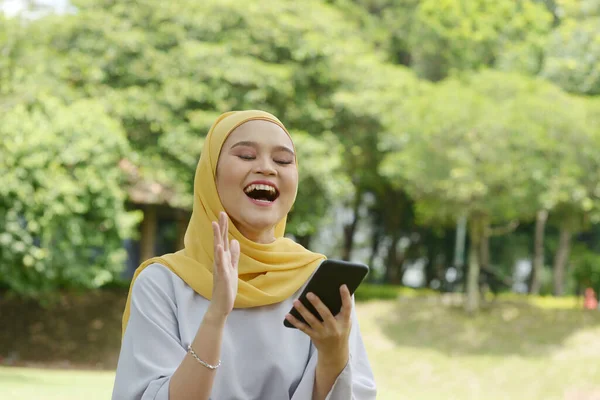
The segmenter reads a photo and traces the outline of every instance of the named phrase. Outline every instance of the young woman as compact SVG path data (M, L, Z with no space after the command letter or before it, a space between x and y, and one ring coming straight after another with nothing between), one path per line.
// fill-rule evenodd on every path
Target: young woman
M132 282L123 318L123 339L112 398L116 400L151 399L274 400L289 399L374 400L377 390L361 337L351 296L345 286L339 288L343 304L341 312L335 316L313 295L311 300L324 320L320 323L296 298L325 256L308 251L284 236L286 218L295 200L298 186L298 165L291 137L282 123L270 113L252 110L225 113L218 118L207 135L195 177L193 213L184 238L185 248L179 252L148 260L137 269ZM303 324L288 314L292 306L298 310L308 323ZM297 329L286 328L283 323L286 317Z

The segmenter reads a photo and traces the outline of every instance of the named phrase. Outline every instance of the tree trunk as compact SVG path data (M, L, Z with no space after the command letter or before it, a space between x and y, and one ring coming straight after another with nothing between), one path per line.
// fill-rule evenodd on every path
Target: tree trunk
M388 249L388 253L386 259L386 282L392 284L397 283L398 281L399 269L397 265L397 247L400 236L395 232L392 237L391 243Z
M469 264L467 279L465 310L470 314L476 313L479 309L479 272L480 266L479 261L479 252L483 235L483 229L484 224L481 216L475 216L471 218L469 233L470 235Z
M478 293L482 296L481 299L485 305L485 296L486 292L491 290L491 283L489 277L490 265L489 246L490 238L490 234L489 230L484 229L481 233L481 242L479 248L479 272L477 277L478 283L478 288L477 286ZM480 279L482 278L482 271L484 271L484 280Z
M429 288L431 287L431 283L435 277L436 261L437 247L430 244L427 248L427 262L424 268L425 282L425 287Z
M370 253L368 264L370 268L372 268L380 246L381 242L382 235L381 234L381 230L377 228L379 227L374 226L373 229L371 248L371 255Z
M431 243L430 242L427 251L427 257L428 261L425 267L425 284L427 288L431 288L431 285L434 280L439 280L441 276L440 272L441 268L440 267L444 265L444 257L442 253L440 256L440 250L438 246Z
M570 249L570 245L572 233L565 224L562 224L560 229L559 246L555 256L553 272L554 290L554 294L557 296L562 296L565 292L565 278L566 266L568 261Z
M353 207L353 219L351 223L344 226L344 243L342 256L342 260L350 261L350 259L354 241L354 236L359 219L359 208L361 203L362 195L361 191L356 191Z
M155 252L157 227L157 217L156 206L152 205L147 205L143 207L144 216L141 225L141 233L140 256L140 263L141 263L155 256Z
M487 230L482 232L481 241L479 248L480 254L480 269L489 269L490 265L489 245L490 239L489 233Z
M398 255L397 253L396 255L395 270L397 271L395 277L395 281L394 279L393 284L399 285L403 283L403 279L405 272L406 274L406 269L403 268L406 260L407 258L407 251L403 251Z
M464 259L465 246L465 242L467 227L467 218L463 213L457 221L456 230L453 265L461 274L465 272L464 271L465 260Z
M544 265L544 240L545 228L548 216L548 210L539 210L536 215L535 237L534 242L534 255L532 271L532 279L530 287L530 294L539 294L542 283L541 279Z

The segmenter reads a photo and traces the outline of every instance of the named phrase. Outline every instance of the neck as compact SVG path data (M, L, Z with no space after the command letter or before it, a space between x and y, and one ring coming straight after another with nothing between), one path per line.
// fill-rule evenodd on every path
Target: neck
M262 244L267 244L271 243L275 241L274 228L262 231L257 231L245 228L240 226L235 226L241 234L248 239L254 242Z

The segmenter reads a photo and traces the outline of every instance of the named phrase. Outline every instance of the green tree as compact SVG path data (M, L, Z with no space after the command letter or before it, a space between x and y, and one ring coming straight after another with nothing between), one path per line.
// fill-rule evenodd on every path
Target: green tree
M537 0L537 2L544 4L554 17L555 25L559 25L564 22L571 19L583 19L596 16L600 16L600 2L597 0Z
M554 97L550 107L548 101L539 98L527 105L528 115L524 115L525 104L516 105L515 115L520 112L520 126L531 135L537 128L539 135L535 156L543 158L534 172L533 180L541 188L538 203L543 213L549 213L550 222L557 224L559 228L559 243L554 259L553 271L554 277L554 294L561 295L565 293L566 268L568 263L572 237L585 228L585 221L596 214L599 206L597 193L600 187L600 176L597 171L600 166L600 158L595 150L599 146L597 134L591 131L586 119L584 100L571 98L564 95ZM539 290L539 283L537 278L533 290ZM528 122L536 119L537 127ZM542 275L538 265L537 276ZM561 160L557 164L549 160Z
M0 284L24 296L41 297L56 289L73 287L96 288L112 280L122 271L126 255L122 241L132 234L131 229L137 217L124 209L125 198L119 161L129 155L126 138L118 122L108 116L101 104L90 100L83 100L67 105L52 96L40 95L34 103L17 105L2 112L0 128L0 173L3 178L0 193Z
M541 75L570 92L588 95L600 95L600 16L581 20L569 19L562 23L553 33L548 43L544 65Z
M453 79L442 82L431 91L407 106L404 121L399 121L396 136L397 152L388 156L382 167L382 173L394 180L397 185L405 186L416 201L418 217L422 220L445 224L454 222L460 215L466 215L469 225L470 246L467 285L466 309L470 312L478 310L478 282L481 244L492 233L492 223L504 223L518 218L529 211L523 205L529 194L527 190L527 176L519 164L519 158L524 157L524 151L514 151L513 136L508 134L510 127L505 124L506 118L504 111L497 103L482 95L474 88L466 87L464 82Z
M529 203L537 206L534 246L534 278L532 284L532 292L539 291L543 263L544 231L547 220L559 227L559 242L554 259L554 293L563 294L572 236L586 227L584 221L596 218L598 185L600 176L596 173L600 159L594 150L598 145L598 132L594 130L592 103L586 99L573 97L556 86L538 79L532 79L516 75L507 75L491 71L473 76L468 82L483 95L494 100L505 109L505 116L515 148L525 155L518 163L528 175Z
M363 0L351 1L337 0L338 4L361 22L367 34L387 52L391 61L409 66L420 76L435 81L442 79L454 71L475 70L490 67L506 70L537 74L540 70L547 38L552 26L553 16L544 4L530 0L519 1L505 0L498 1L486 0ZM370 18L364 16L366 10Z
M332 222L328 212L332 207L340 205L343 199L347 198L352 193L352 185L342 168L342 160L343 148L336 136L331 133L326 133L317 138L305 132L291 131L298 154L300 179L297 198L288 220L287 232L293 234L298 242L310 249L311 238L323 227Z
M573 246L572 255L572 276L576 285L576 291L578 295L587 288L593 288L597 294L600 289L600 254L595 243L590 246L582 243L578 243Z
M334 0L330 1L345 12L344 13L357 22L367 37L387 54L389 61L395 64L410 66L412 60L410 36L414 26L415 16L419 6L420 0Z
M77 0L77 14L46 18L36 37L41 46L52 48L54 61L51 74L75 88L81 96L97 98L105 104L110 115L121 121L133 150L137 153L142 175L175 189L179 196L178 203L185 208L191 205L193 173L204 135L215 117L221 112L236 109L258 108L273 112L291 129L305 132L330 144L324 133L332 131L336 136L352 135L353 123L346 131L334 130L336 111L332 97L343 83L340 70L347 69L373 48L356 33L356 25L346 19L339 9L316 0L299 3L262 1L242 4L235 1L187 1L172 3L146 1L126 5L109 1ZM322 216L329 201L312 195L317 188L325 187L321 167L311 162L309 166L307 186L299 195L303 202L295 210L293 218L306 224L290 222L292 233L302 236L310 235L317 227L311 222ZM306 142L312 149L315 142ZM315 218L310 214L318 209Z
M402 217L407 211L404 190L390 185L386 178L381 176L378 171L379 165L391 148L385 138L397 129L396 121L404 114L404 105L408 104L413 97L421 93L426 84L418 80L414 73L405 67L384 64L376 57L365 57L344 68L340 68L343 84L334 95L333 102L336 111L333 130L337 132L344 150L344 171L350 178L354 186L353 196L349 199L347 207L351 212L352 218L344 227L343 247L342 258L349 259L353 248L354 238L360 218L359 211L366 193L374 194L376 203L371 207L372 215L385 213L388 217L385 226L384 235L389 235L395 244L400 238L401 225L404 221ZM388 268L394 268L395 261L388 263ZM390 255L387 259L396 260L395 255Z

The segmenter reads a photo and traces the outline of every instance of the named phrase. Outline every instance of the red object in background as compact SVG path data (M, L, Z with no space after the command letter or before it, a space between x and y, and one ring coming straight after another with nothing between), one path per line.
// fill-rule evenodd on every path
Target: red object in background
M585 309L594 310L598 307L598 300L596 299L596 295L593 289L588 287L585 291L584 300L584 307Z

